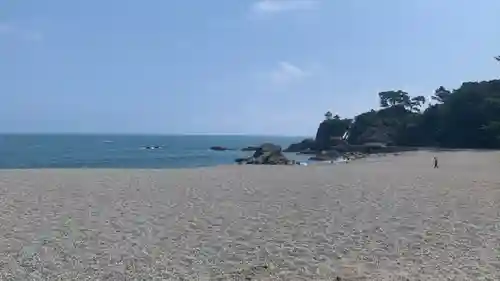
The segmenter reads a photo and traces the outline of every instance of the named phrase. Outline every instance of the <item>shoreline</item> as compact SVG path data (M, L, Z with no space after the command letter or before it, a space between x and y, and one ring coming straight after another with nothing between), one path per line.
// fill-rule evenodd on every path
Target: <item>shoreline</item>
M474 280L481 274L495 280L500 278L500 262L496 262L495 245L500 245L498 224L500 152L487 153L466 151L439 153L441 168L432 169L433 153L418 151L380 157L374 157L375 161L353 161L348 165L313 165L305 167L250 165L229 165L183 169L31 169L0 170L0 264L0 280L15 276L21 279L30 279L29 275L48 279L89 280L114 280L150 278L173 280L223 276L222 280L232 280L234 276L259 280L305 279L312 280L386 280L390 276L407 280L441 280L451 277Z
M214 167L235 166L256 166L251 164L238 165L237 163L223 163L219 164L207 165L196 166L174 167L160 167L156 168L142 167L41 167L1 168L0 166L0 171L19 170L76 170L80 169L85 170L149 170L187 170L209 168ZM297 161L302 162L308 163L308 166L312 166L320 164L340 164L338 163L324 163L330 161L335 161L339 159L322 161L320 160L309 160L307 155L306 157L302 154L301 158L299 154L292 152L283 153L287 156L299 156ZM368 154L364 157L355 159L350 159L349 162L358 161L365 158L378 157L383 157L379 155L386 154L383 156L390 156L395 153L374 153L372 154ZM400 154L418 151L416 150L414 151L407 151L397 152ZM281 165L284 166L300 166L298 165ZM275 166L273 165L257 165L260 166ZM252 155L250 153L246 155Z
M25 170L48 169L61 169L65 170L82 169L95 169L99 170L106 169L119 169L132 170L136 169L145 170L151 169L155 170L186 169L195 169L212 167L237 165L233 160L237 158L250 156L252 152L246 152L237 150L238 154L232 153L228 153L224 151L216 152L220 156L210 156L217 158L224 159L218 163L211 163L207 164L206 161L202 161L198 164L173 164L167 155L165 159L166 164L146 164L141 166L137 166L128 164L125 166L113 164L105 165L97 162L88 166L75 166L74 164L62 165L45 165L41 164L29 165L15 164L7 165L8 161L0 167L0 171L5 170ZM368 153L360 153L364 156L357 158L349 159L348 162L358 161L365 158L380 157L380 155L403 154L414 152L431 152L435 153L448 152L494 152L500 150L494 149L474 149L452 148L413 147L400 147L400 151L395 147L386 152ZM333 158L322 160L309 160L310 157L319 154L304 154L293 152L285 152L283 153L288 159L300 162L304 162L311 166L328 164L329 161L343 162L341 157L334 159ZM137 161L145 160L138 158ZM114 162L115 160L110 161Z

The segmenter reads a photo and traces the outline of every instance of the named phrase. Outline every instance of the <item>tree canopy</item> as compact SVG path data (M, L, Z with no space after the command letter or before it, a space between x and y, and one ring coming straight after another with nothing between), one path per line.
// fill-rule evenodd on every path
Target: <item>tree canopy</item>
M330 133L322 137L326 139L334 136L343 135L341 131L349 130L349 143L358 144L369 142L381 142L389 144L404 146L434 146L454 148L500 148L500 80L464 83L457 89L451 91L442 86L438 87L431 97L432 104L424 108L427 101L425 97L420 95L412 97L406 92L402 90L391 90L378 93L381 109L366 112L354 117L354 123L349 127L350 119L342 119L338 116L332 117L322 123L322 127L331 126Z

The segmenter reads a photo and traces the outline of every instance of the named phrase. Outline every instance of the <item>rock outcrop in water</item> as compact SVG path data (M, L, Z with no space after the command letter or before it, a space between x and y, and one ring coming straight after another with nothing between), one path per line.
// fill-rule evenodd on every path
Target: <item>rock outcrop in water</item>
M251 157L245 158L241 158L234 160L240 164L252 164L273 165L287 165L293 163L283 154L281 146L270 143L265 143L256 148L255 152Z
M233 150L235 149L226 148L228 147L218 146L214 146L210 147L210 150L217 151L224 151Z
M326 150L331 150L333 147L341 145L347 145L347 142L343 138L351 123L352 119L342 119L337 116L332 119L328 119L321 122L317 130L315 138L313 139L310 138L302 140L301 142L292 144L283 151L288 152L299 152L304 153L311 154L311 152L318 152Z
M315 140L311 138L307 138L298 143L293 143L287 147L284 151L285 152L303 152L312 151L316 150L316 144Z
M146 146L142 148L148 150L160 149L163 147L156 145L152 145L154 146Z
M302 142L292 144L283 151L288 152L296 152L302 154L307 154L314 155L308 160L319 161L332 161L340 158L349 159L357 159L362 158L369 154L376 153L387 153L411 150L415 148L391 146L386 146L391 140L383 126L379 128L371 127L366 128L363 134L359 134L356 130L360 127L359 124L353 127L350 119L341 119L339 116L332 119L328 119L321 122L317 130L315 139L308 138L301 141ZM350 144L347 140L352 128L356 137L355 144Z

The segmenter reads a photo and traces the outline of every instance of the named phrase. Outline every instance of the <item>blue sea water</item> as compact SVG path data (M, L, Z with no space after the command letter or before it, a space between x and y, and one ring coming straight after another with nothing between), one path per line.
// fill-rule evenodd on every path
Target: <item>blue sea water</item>
M301 141L303 137L236 136L210 135L168 135L162 136L128 135L49 135L27 134L19 135L0 135L0 169L23 168L158 168L179 168L209 166L234 163L235 158L248 155L252 152L230 151L210 151L209 146L221 146L238 149L248 146L269 142L275 143L285 147L294 142ZM159 149L146 149L147 146L159 146Z

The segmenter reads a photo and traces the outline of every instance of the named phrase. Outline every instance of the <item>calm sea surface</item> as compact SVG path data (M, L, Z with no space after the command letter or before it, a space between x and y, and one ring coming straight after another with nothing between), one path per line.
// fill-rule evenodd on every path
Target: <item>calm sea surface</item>
M285 147L294 142L301 141L302 137L233 136L185 136L153 136L97 135L34 135L0 135L0 169L13 168L78 168L82 167L91 168L172 168L209 166L234 163L235 158L251 154L250 152L232 151L217 152L209 150L209 146L222 146L239 149L248 146L269 142L279 144ZM158 149L146 149L157 145ZM287 155L294 159L294 155Z

